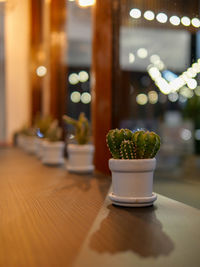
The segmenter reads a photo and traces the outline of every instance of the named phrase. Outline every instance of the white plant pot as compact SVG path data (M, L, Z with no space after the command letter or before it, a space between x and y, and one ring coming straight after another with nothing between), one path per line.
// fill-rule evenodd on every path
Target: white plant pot
M152 205L157 198L156 194L153 191L153 176L156 165L156 159L155 158L151 159L135 159L131 160L115 159L109 159L109 167L112 173L112 191L109 195L109 197L114 204L124 206L148 206Z
M37 138L35 142L35 151L36 155L40 160L42 158L43 152L43 144L45 141L45 140L41 138Z
M42 163L50 165L54 165L63 164L64 162L64 149L65 145L63 141L55 142L43 141L42 148L43 146L42 159Z
M68 161L67 165L67 169L69 172L84 173L88 173L93 172L94 168L93 161L94 150L94 146L91 144L84 145L72 144L68 144L67 146L67 150L69 158Z
M17 137L17 146L21 148L24 148L25 144L25 136L23 134L19 134Z
M26 139L25 144L25 148L26 152L28 152L30 154L35 154L35 147L36 137L32 136L26 136L25 141Z

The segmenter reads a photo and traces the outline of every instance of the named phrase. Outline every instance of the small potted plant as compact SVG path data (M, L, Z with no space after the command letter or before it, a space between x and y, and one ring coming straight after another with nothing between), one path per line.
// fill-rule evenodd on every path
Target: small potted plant
M35 144L35 148L36 154L38 158L42 158L43 148L43 143L45 140L47 132L50 126L53 121L51 117L49 116L41 117L38 115L37 115L35 120L35 124L36 134L37 138Z
M62 130L59 126L58 128L58 122L56 121L54 121L49 128L46 134L46 138L42 145L43 152L42 153L42 161L44 164L53 165L63 164L64 162L64 143L62 140L61 142Z
M90 136L90 128L89 123L84 113L80 113L78 120L72 119L71 117L64 115L63 117L64 121L68 124L70 124L74 127L75 131L75 137L76 143L74 144L68 144L67 146L67 150L69 158L67 165L67 169L69 172L84 173L88 173L93 172L94 168L93 161L94 148L93 144L89 144Z
M142 130L134 132L127 129L114 129L109 131L106 137L106 141L113 158L109 159L109 167L112 173L112 192L108 195L113 204L123 206L131 206L135 207L148 206L152 205L157 198L156 194L153 191L153 175L156 164L155 156L160 147L160 137L156 133Z
M27 152L30 154L34 154L35 152L35 129L27 126L24 126L17 134L17 145L22 148Z

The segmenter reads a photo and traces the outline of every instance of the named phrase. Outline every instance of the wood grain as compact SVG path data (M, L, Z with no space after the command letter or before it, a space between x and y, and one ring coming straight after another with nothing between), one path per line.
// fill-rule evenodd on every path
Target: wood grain
M33 156L27 155L24 152L17 149L4 149L0 148L0 219L0 266L14 267L31 266L49 267L54 266L71 266L78 253L81 246L103 202L111 181L104 176L98 175L76 175L68 174L63 166L58 168L53 167L43 166L40 161Z

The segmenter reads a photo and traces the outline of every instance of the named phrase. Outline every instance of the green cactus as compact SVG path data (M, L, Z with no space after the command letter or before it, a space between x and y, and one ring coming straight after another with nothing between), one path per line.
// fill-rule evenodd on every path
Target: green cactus
M114 159L142 159L151 158L155 157L155 156L158 151L160 147L160 138L156 133L147 131L143 131L143 130L132 133L130 130L126 129L114 129L109 131L106 137L108 147Z
M56 142L60 140L62 135L62 130L59 126L58 128L58 121L56 120L54 121L53 121L46 133L46 137L48 140L48 141L52 142Z
M46 138L46 135L48 130L50 126L53 121L52 117L50 116L40 117L40 115L37 115L35 119L34 126L35 128L39 129L43 136Z
M130 130L126 129L120 129L122 130L116 129L114 129L109 131L106 137L107 143L108 146L111 153L113 157L113 158L117 159L121 158L120 152L120 148L122 141L127 140L131 140L132 138L132 132Z
M90 138L90 128L89 123L84 113L80 113L78 120L73 119L70 117L65 115L63 116L63 120L68 124L70 124L74 126L75 130L75 139L77 140L78 144L83 145L88 143Z

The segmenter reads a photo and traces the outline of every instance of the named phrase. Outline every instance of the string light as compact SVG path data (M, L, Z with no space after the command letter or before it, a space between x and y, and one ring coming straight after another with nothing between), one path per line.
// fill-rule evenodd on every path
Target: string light
M161 23L166 23L168 19L167 15L164 13L158 13L156 17L157 21Z
M131 9L130 13L129 13L131 17L137 19L141 17L141 11L139 9L135 8L133 9Z
M154 12L153 12L149 10L148 10L144 12L144 17L145 19L150 21L154 20L155 16Z
M171 16L169 20L172 25L177 26L180 24L180 18L177 16Z

